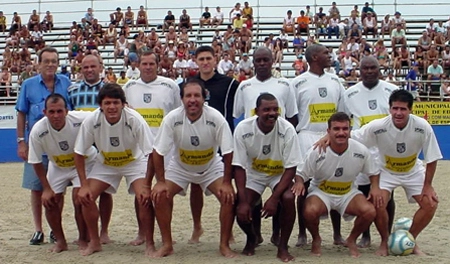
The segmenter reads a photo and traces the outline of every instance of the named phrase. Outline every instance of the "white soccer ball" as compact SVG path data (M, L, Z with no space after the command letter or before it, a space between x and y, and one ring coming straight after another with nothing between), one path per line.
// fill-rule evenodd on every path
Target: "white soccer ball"
M390 234L388 241L388 246L391 254L396 256L400 255L402 256L406 256L412 253L415 246L415 240L413 236L406 230L398 230Z
M393 232L397 231L398 230L409 230L412 224L412 219L406 217L402 217L395 222L393 226Z

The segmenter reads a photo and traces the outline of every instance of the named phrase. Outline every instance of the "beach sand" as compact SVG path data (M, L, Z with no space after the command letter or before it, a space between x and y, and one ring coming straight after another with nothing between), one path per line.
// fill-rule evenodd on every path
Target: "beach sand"
M69 245L69 250L58 254L46 252L52 246L48 243L38 246L27 245L33 231L29 191L21 188L22 172L23 165L19 163L5 163L0 165L2 180L0 186L0 263L157 263L282 263L276 259L276 247L270 243L271 219L264 219L262 228L265 241L257 248L255 256L248 257L240 255L232 259L226 259L218 253L219 227L218 215L219 204L213 196L206 197L202 218L204 233L199 244L188 244L192 229L192 222L188 197L176 196L175 201L172 228L173 237L177 242L174 248L176 253L163 259L150 259L144 255L144 246L132 246L127 243L136 237L137 227L132 197L127 192L123 181L118 193L114 195L114 208L109 232L111 237L115 242L104 246L103 251L86 257L80 255L76 246L70 243L78 237L73 215L73 208L70 195L66 195L63 216L63 225ZM440 203L434 219L419 237L417 241L421 248L429 256L421 257L416 256L396 257L379 257L374 254L380 240L375 227L371 227L372 237L372 247L361 250L362 256L358 259L351 259L346 248L332 244L331 224L329 220L322 221L320 228L322 240L322 257L314 257L309 254L310 244L302 248L294 247L299 229L296 224L290 240L290 251L296 258L292 263L430 263L450 263L450 225L450 186L446 183L450 170L450 161L439 161L433 185L439 195ZM405 217L412 218L417 206L406 202L403 190L397 189L395 197L397 207L396 218ZM246 238L235 223L233 231L237 242L230 247L240 253ZM343 237L348 235L352 223L343 221L342 228ZM156 227L155 238L158 248L161 240L158 227ZM44 218L45 241L48 241L49 228ZM263 197L268 197L268 189ZM69 188L67 194L72 193Z

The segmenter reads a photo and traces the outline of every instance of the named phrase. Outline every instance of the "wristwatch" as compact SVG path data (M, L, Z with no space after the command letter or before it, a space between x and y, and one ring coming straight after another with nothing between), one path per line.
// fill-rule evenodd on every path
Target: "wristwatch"
M17 139L17 143L19 143L26 140L25 139L24 137L18 137Z

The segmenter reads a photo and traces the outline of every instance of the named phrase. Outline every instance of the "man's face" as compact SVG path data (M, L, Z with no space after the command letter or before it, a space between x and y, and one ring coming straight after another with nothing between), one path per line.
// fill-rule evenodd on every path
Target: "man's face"
M404 128L407 124L409 119L409 115L411 114L411 109L408 108L408 103L406 102L399 102L401 101L396 102L394 101L390 107L390 112L392 119L393 123L396 127L400 129Z
M253 62L256 74L259 75L266 76L270 76L271 74L271 70L273 62L273 58L271 52L267 50L263 49L258 49L255 53L253 57Z
M41 60L39 63L39 69L42 75L48 75L46 76L54 75L56 72L59 65L58 55L56 53L52 52L43 52L41 56Z
M184 107L188 117L197 117L202 114L203 105L205 101L205 100L202 95L202 89L200 85L191 83L191 84L186 85L183 89L184 89L184 94L182 100Z
M141 74L141 78L145 81L147 81L154 80L157 76L157 72L158 66L155 55L151 54L152 55L141 56L141 59L139 63L139 69Z
M119 121L121 116L122 110L124 107L124 105L120 99L116 99L108 97L105 97L102 101L100 105L100 107L104 114L106 119L109 123L115 123Z
M323 68L327 68L331 66L331 57L329 51L326 47L322 46L320 50L317 54L317 63Z
M44 109L44 114L48 119L50 123L50 124L55 130L59 130L63 128L65 124L65 118L68 112L68 109L66 108L62 99L60 99L55 102L51 102L52 100L49 101L46 106L46 109Z
M83 60L81 64L81 71L84 77L85 81L92 84L97 83L100 79L101 66L98 58L94 56L88 56L83 59Z
M277 119L279 115L279 108L277 100L261 100L261 102L260 106L256 108L256 114L259 118L258 119L258 124L261 128L270 129L274 127L276 123Z
M330 128L326 129L329 136L330 144L332 146L340 146L348 144L348 141L350 133L350 125L348 121L332 121L331 124Z
M375 84L378 82L379 78L379 68L375 61L371 60L366 60L361 63L360 68L361 79L366 83Z
M201 74L209 74L214 71L214 68L217 62L215 56L214 56L209 52L200 52L197 56L196 60L198 67L199 65L199 70Z
M182 10L182 14L185 15L186 15L187 11L186 10Z

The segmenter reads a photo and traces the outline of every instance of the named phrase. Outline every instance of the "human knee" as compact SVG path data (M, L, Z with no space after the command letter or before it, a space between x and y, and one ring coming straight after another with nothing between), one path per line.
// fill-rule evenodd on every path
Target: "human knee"
M436 210L438 205L439 204L435 202L430 200L430 198L426 196L423 196L419 204L421 209L425 210L428 213L434 213Z
M317 204L311 203L306 203L304 208L303 213L304 218L308 220L312 220L318 218L320 215L320 208Z
M291 189L287 189L282 195L282 203L285 204L291 204L295 203L295 198L294 194L289 190Z

